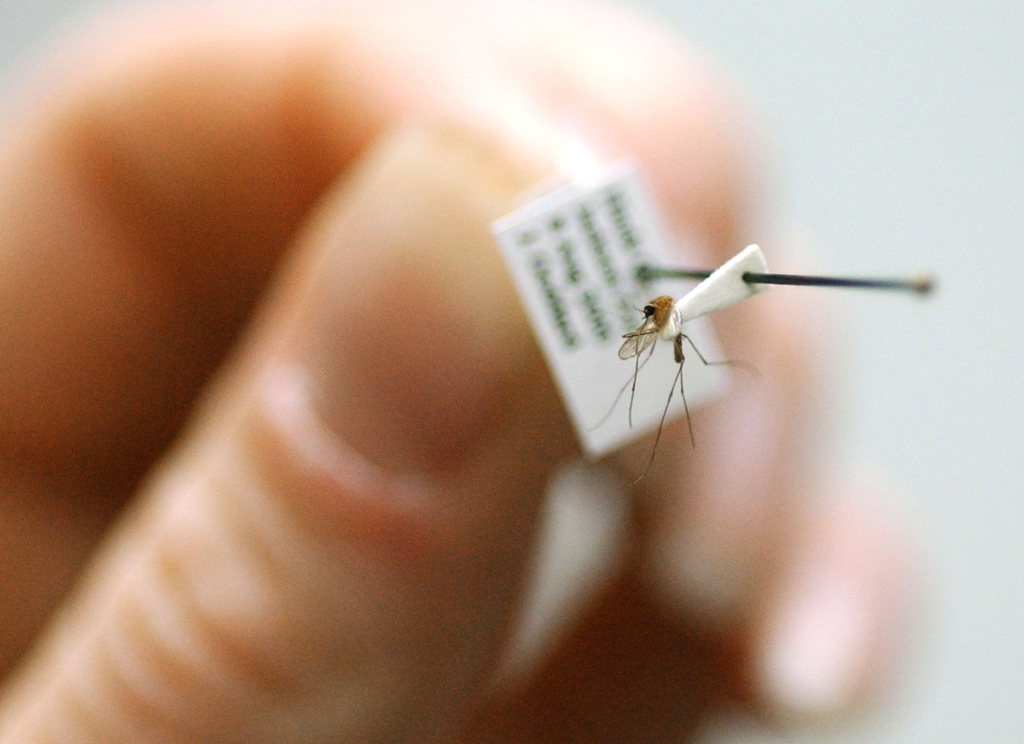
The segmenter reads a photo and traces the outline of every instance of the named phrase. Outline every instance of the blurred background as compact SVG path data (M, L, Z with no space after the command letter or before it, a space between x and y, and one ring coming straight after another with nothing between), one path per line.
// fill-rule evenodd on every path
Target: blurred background
M826 300L837 308L842 387L838 399L840 452L850 470L894 482L896 503L914 529L924 552L930 585L922 637L897 694L858 725L805 735L805 741L899 743L1024 742L1024 307L1018 288L1024 279L1024 4L992 0L970 3L936 0L764 3L757 0L619 0L682 32L702 47L740 84L773 140L772 164L782 188L775 194L785 223L797 228L819 268L840 274L900 274L931 270L941 279L938 295L924 303L911 298L835 292ZM2 78L56 26L99 4L98 0L0 0L0 74ZM768 736L739 721L726 721L706 735L707 744L793 741Z
M843 454L852 470L888 476L923 546L930 584L923 639L899 694L860 727L806 737L808 741L912 743L1023 742L1024 736L1024 305L1018 288L1024 267L1024 4L991 0L979 2L859 0L855 2L632 0L629 4L674 27L704 47L742 86L776 142L775 166L781 182L780 207L812 249L814 262L834 273L883 274L933 270L940 279L938 294L928 301L835 291L827 300L839 304L843 373L841 442ZM736 726L710 737L717 743L774 741Z

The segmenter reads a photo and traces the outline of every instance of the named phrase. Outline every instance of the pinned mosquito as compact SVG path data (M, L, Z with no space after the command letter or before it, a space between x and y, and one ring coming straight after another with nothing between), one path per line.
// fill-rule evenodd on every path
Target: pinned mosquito
M617 354L621 360L635 359L635 370L616 399L616 404L627 386L631 386L629 410L629 423L632 428L632 413L638 377L641 369L653 355L658 339L672 342L675 362L678 366L662 413L650 459L644 471L634 484L646 476L653 462L677 383L679 388L685 414L691 446L695 448L696 444L683 379L685 358L683 342L687 343L705 366L739 366L757 375L756 369L752 365L735 360L708 361L690 337L681 331L682 319L676 302L671 296L661 295L652 300L643 307L643 321L636 330L622 335L625 340Z
M650 459L644 471L634 484L645 478L652 465L672 401L678 383L692 448L696 446L683 377L685 357L684 344L690 347L705 366L740 366L757 373L751 365L733 360L709 361L682 329L684 323L711 312L736 303L764 289L763 287L745 282L740 276L745 272L766 270L764 257L758 246L752 244L713 272L708 272L697 286L678 300L666 295L657 296L644 306L642 323L635 330L625 334L617 355L623 360L634 359L634 371L620 390L608 412L596 426L601 426L611 415L627 389L631 388L628 418L629 427L633 427L633 409L640 372L652 357L659 339L671 342L677 367L659 423Z
M644 471L634 484L646 477L653 462L677 381L687 420L691 446L696 445L683 383L684 341L690 346L705 366L727 365L743 368L756 375L758 370L748 363L734 360L708 361L682 329L683 323L742 301L774 284L882 289L904 291L925 295L933 289L933 280L928 277L909 279L870 279L809 276L767 273L765 258L757 245L750 245L713 272L642 266L637 268L637 280L644 285L658 278L702 279L697 286L678 300L666 295L657 296L643 307L643 322L636 330L625 334L617 356L624 360L635 359L634 373L620 391L611 410L630 386L629 424L632 428L632 412L639 373L652 356L658 339L672 341L675 361L678 366L660 421L650 459Z

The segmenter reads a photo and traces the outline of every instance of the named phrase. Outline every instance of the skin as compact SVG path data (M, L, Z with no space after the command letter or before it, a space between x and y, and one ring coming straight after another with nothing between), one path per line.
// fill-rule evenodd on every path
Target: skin
M682 423L665 428L657 467L634 490L622 565L528 678L511 688L493 686L527 581L546 481L576 450L575 440L486 226L557 169L567 140L578 140L601 158L636 157L672 228L703 237L709 264L733 254L755 228L759 179L752 142L723 82L680 43L616 10L582 4L517 6L513 16L489 4L353 4L339 10L280 13L254 6L147 13L97 23L60 45L6 104L0 155L0 484L0 667L7 679L0 700L1 741L666 741L686 738L723 706L741 705L770 721L842 716L883 688L900 634L910 572L902 542L881 511L831 472L820 445L822 335L796 293L775 292L719 314L715 325L729 357L755 361L761 375L693 416L702 447L691 449ZM633 481L649 460L648 440L615 455L607 464L622 483Z

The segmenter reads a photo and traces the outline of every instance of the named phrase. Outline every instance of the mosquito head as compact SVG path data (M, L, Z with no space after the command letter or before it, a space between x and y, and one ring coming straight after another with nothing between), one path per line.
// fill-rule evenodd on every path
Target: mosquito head
M645 305L643 312L646 319L653 321L656 328L660 330L669 319L674 303L673 297L662 295L655 298Z

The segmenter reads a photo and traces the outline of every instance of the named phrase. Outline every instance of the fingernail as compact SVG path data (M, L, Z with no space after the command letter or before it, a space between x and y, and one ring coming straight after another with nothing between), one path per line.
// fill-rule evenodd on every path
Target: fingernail
M865 668L874 620L870 592L853 576L844 575L839 569L821 567L808 571L798 582L788 601L781 606L761 657L760 674L763 692L768 700L781 711L798 716L813 716L836 712L849 705L856 696Z
M489 231L489 222L514 208L518 196L544 176L541 166L518 157L493 139L451 127L430 126L390 135L368 155L339 192L328 199L324 214L310 236L321 253L312 287L296 319L292 355L305 367L313 386L315 405L327 424L365 458L394 472L440 470L457 467L483 438L506 417L520 371L536 360L535 345L506 270Z

